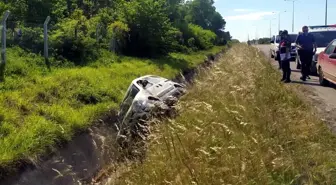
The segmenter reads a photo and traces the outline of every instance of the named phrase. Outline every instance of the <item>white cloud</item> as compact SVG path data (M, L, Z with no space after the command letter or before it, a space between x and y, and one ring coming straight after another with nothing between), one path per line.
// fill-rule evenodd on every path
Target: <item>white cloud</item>
M246 12L253 11L253 9L235 9L232 11L239 12Z
M263 18L265 16L275 14L272 12L256 12L252 13L238 15L228 16L224 17L226 21L229 20L259 20Z

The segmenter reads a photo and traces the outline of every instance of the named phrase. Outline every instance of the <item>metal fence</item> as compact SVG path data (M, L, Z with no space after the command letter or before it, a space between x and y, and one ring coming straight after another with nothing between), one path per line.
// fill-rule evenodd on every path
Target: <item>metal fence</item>
M5 69L7 61L6 54L7 42L8 38L7 35L8 33L7 22L11 12L7 11L6 11L2 17L1 24L0 29L1 27L1 52L0 71L0 82L3 82L5 79ZM48 39L48 23L50 22L50 18L48 15L45 20L43 24L43 32L44 48L44 52L43 50L46 66L50 71L50 66L48 50L49 50ZM19 36L20 36L20 29L18 32L12 31L10 35L8 36L13 40Z
M3 82L5 79L5 70L7 61L6 54L6 50L7 46L18 46L23 48L27 48L27 44L23 40L24 47L20 41L20 38L26 33L23 33L20 27L15 20L11 20L11 18L19 18L12 15L8 10L2 15L2 19L0 24L1 34L1 50L0 73L0 82ZM52 52L52 50L49 46L48 32L52 31L55 25L49 25L52 18L48 16L44 18L42 17L34 19L36 21L29 23L29 22L24 25L25 29L29 28L34 34L30 34L32 40L38 40L38 43L35 45L29 46L32 52L39 53L43 54L45 61L46 66L49 71L51 70L51 65L49 59L49 52ZM95 39L99 46L100 41L102 38L102 30L108 28L103 27L102 24L98 24L95 31ZM110 41L109 40L108 49L112 52L117 52L118 48L118 41L113 35ZM77 34L77 29L73 31Z

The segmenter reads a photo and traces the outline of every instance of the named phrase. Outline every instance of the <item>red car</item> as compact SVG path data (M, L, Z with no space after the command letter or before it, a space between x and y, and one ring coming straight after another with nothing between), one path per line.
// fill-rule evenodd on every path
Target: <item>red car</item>
M324 51L321 52L318 57L317 67L319 76L319 81L321 85L325 86L329 84L329 82L336 84L336 39L332 40L334 41L331 41Z

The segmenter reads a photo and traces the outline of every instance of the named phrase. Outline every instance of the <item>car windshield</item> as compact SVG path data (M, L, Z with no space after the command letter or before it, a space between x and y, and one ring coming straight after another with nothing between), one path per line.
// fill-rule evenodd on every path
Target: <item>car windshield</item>
M291 43L295 43L296 39L298 35L299 34L289 34L289 38L291 42ZM276 43L279 43L280 41L280 37L278 34L276 38Z
M313 34L315 38L315 40L317 47L327 47L327 46L332 40L336 39L336 31L325 31L321 32L311 32L312 36Z
M133 101L136 96L139 92L140 90L134 85L132 85L129 89L126 96L125 97L123 102L121 106L121 117L125 116L124 115L128 110L132 104Z
M295 42L297 38L298 34L289 34L289 36L291 43L295 43Z

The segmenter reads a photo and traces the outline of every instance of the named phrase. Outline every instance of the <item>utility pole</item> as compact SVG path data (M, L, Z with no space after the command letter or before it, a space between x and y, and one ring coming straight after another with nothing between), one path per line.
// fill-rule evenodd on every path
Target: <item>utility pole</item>
M281 20L280 22L281 15L280 17L281 13L279 11L278 20L278 33L280 30L280 24Z
M272 36L272 20L270 20L270 39Z
M275 20L276 20L276 18L272 18L271 20L270 18L270 29L269 27L270 31L270 39L272 36L272 21Z
M296 0L284 0L287 1L292 1L293 5L292 14L292 32L294 32L294 26L295 12L294 14L295 10L295 1L298 1Z
M295 13L294 15L295 7L295 1L293 0L293 8L292 12L293 10L292 15L292 32L294 32L294 19Z
M325 9L325 25L327 25L328 9L328 0L326 0Z
M283 13L287 12L286 9L285 11L279 12L278 15L278 32L279 32L281 28L280 24L281 26L281 13Z

